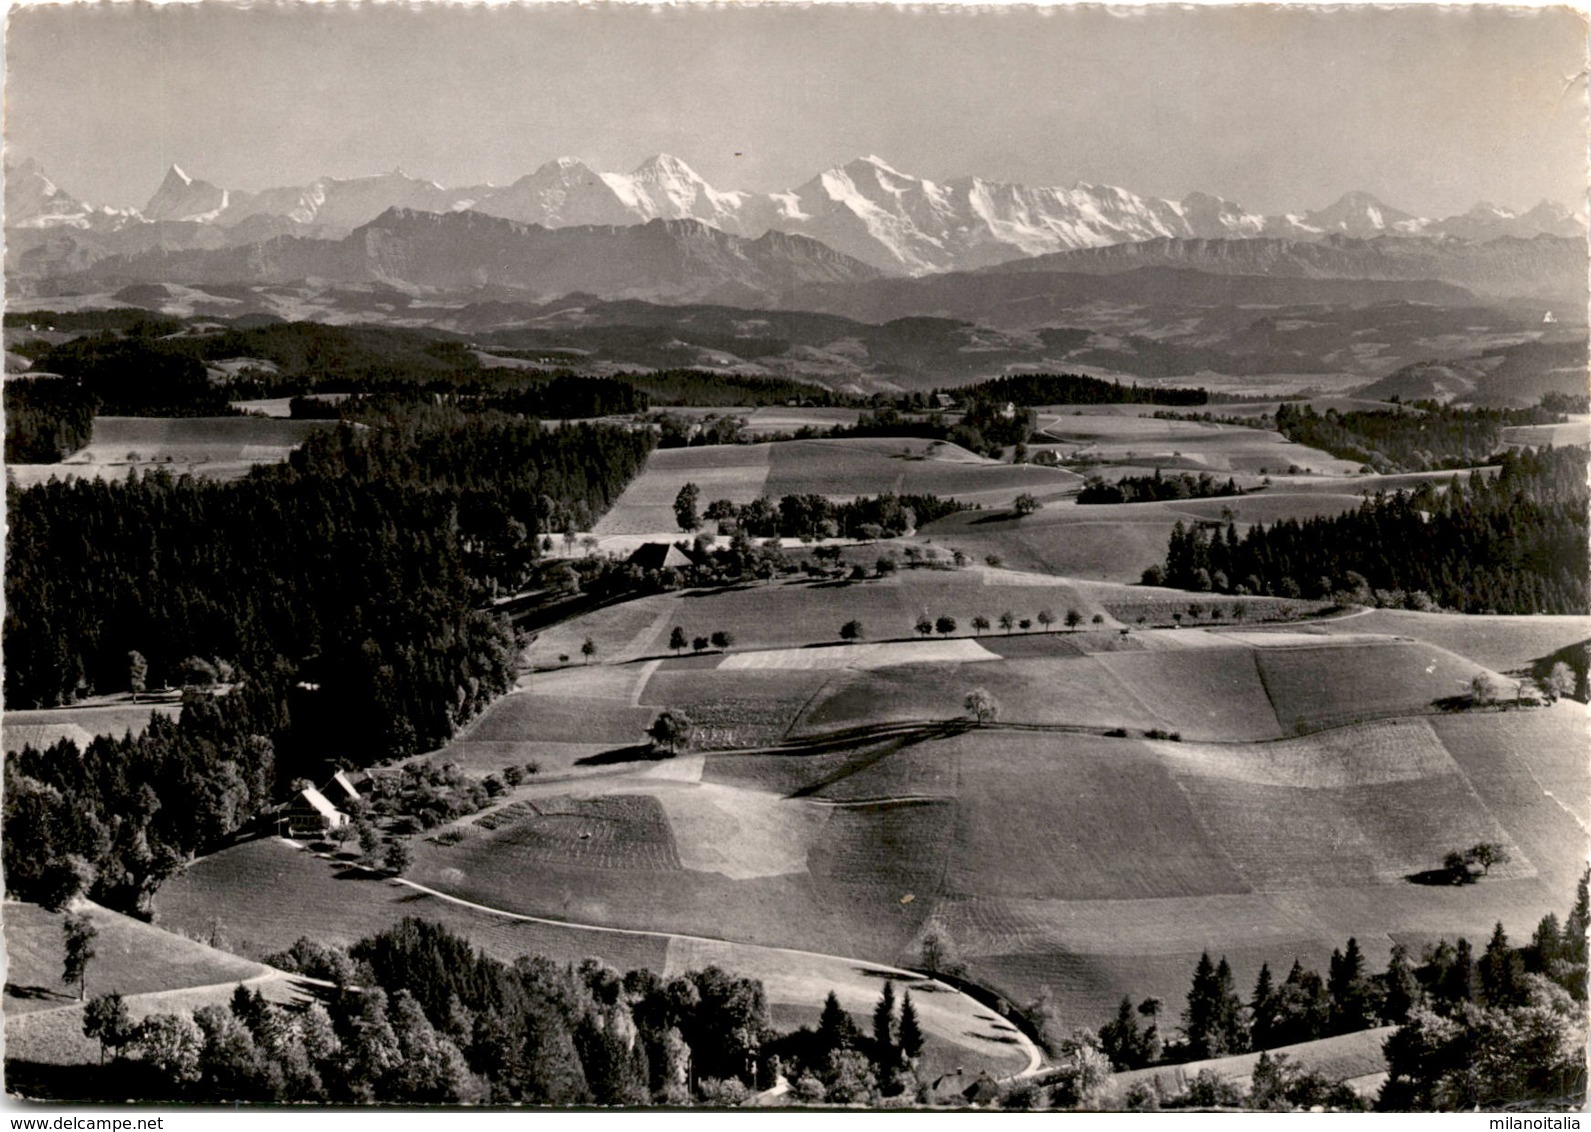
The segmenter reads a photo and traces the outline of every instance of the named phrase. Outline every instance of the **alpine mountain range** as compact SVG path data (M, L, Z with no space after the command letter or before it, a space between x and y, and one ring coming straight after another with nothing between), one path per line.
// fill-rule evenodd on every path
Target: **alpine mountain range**
M396 172L249 192L224 188L172 167L142 210L91 206L63 190L31 159L4 169L8 267L13 280L104 272L114 259L116 278L143 278L154 260L197 277L338 274L355 253L368 257L374 244L386 244L385 266L415 286L518 285L526 274L489 252L493 243L561 261L583 242L556 230L590 228L602 259L619 266L649 241L617 231L652 225L660 240L691 240L737 271L752 290L983 269L1020 260L1153 241L1195 241L1227 250L1214 258L1249 255L1231 243L1257 240L1272 250L1293 245L1424 237L1423 242L1472 245L1547 237L1581 243L1587 232L1582 217L1549 200L1521 213L1484 202L1457 216L1417 217L1354 191L1321 209L1265 216L1216 196L1195 192L1178 201L1142 196L1123 188L1080 183L1068 188L1002 183L971 176L938 182L906 174L871 155L828 169L789 191L762 193L716 189L679 158L659 154L627 174L599 172L573 157L556 159L507 185L451 187ZM391 248L394 227L435 232L446 224L449 241L468 230L485 258L455 252L443 266L427 266ZM1083 261L1064 270L1089 270Z

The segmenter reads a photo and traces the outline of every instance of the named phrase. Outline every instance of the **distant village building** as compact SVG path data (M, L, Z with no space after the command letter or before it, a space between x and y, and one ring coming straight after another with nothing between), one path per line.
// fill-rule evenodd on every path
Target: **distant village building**
M941 410L950 410L955 408L955 401L950 395L943 393L935 393L932 398L934 408Z

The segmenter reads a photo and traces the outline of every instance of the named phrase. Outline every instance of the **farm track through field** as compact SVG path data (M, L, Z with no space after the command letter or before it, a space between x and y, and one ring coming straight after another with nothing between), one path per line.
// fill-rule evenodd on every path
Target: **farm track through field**
M738 947L859 966L893 975L900 978L933 983L938 990L967 998L979 1013L988 1010L981 1002L950 985L917 972L874 961L791 948L781 948L745 943L723 938L649 929L627 928L582 923L513 912L465 899L398 876L389 878L394 883L443 901L479 912L511 920L607 935L630 936ZM1028 1063L1024 1069L1004 1079L1011 1080L1030 1077L1042 1071L1043 1059L1038 1047L1021 1028L1013 1025L1009 1032L1013 1041L1027 1057ZM304 843L282 839L298 850L322 856ZM338 861L342 865L368 872L375 872L360 865Z

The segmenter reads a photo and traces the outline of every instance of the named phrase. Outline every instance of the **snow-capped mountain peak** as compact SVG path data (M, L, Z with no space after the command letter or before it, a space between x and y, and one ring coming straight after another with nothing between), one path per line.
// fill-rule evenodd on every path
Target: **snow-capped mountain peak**
M229 195L227 191L209 182L193 178L177 165L171 164L161 184L142 211L144 219L156 221L180 221L204 223L217 220L229 205Z

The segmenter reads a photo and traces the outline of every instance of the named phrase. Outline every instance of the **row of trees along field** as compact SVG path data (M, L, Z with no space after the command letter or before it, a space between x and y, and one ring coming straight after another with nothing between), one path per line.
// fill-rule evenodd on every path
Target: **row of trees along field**
M1562 412L1543 406L1519 409L1451 408L1430 400L1413 403L1408 411L1386 410L1317 413L1309 404L1301 408L1284 401L1277 408L1273 427L1291 440L1364 465L1378 472L1439 470L1471 467L1488 462L1501 448L1503 427L1563 422Z
M1174 527L1164 565L1146 569L1143 582L1201 591L1323 597L1345 594L1352 600L1418 607L1423 603L1464 612L1576 614L1588 609L1586 448L1568 447L1504 453L1495 478L1476 471L1464 482L1455 477L1444 491L1431 484L1368 499L1357 509L1335 517L1256 524L1240 537L1232 523Z
M74 875L115 907L136 908L172 855L179 859L257 810L297 774L319 770L325 757L355 753L362 763L435 747L511 683L517 643L507 621L481 609L492 596L533 576L540 550L537 532L553 508L577 507L596 515L609 506L644 461L651 440L644 432L587 424L547 430L535 422L434 406L413 406L312 437L285 465L257 469L246 479L222 484L154 472L120 481L52 482L9 495L5 696L10 707L63 705L91 693L176 684L189 658L224 658L235 671L230 689L190 694L180 724L153 726L144 736L18 760L6 796L8 889L30 899ZM12 856L25 850L38 860L12 865Z
M1158 469L1150 476L1124 476L1112 482L1095 475L1087 477L1077 497L1078 504L1107 504L1236 496L1246 494L1230 476L1223 484L1207 472L1195 476L1184 473L1165 475Z
M680 529L693 532L706 521L715 522L721 535L739 531L756 538L785 537L808 539L840 537L878 539L898 536L936 519L973 507L960 501L927 494L887 494L838 502L818 493L787 494L777 502L765 495L740 506L727 499L714 500L701 509L701 494L698 485L688 481L677 494L673 506Z

